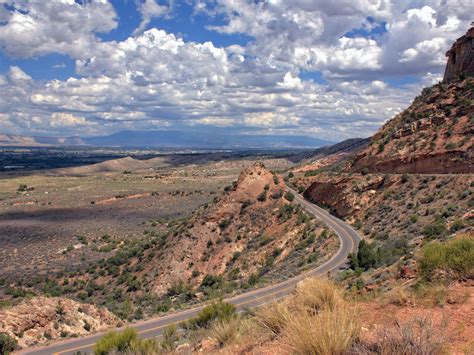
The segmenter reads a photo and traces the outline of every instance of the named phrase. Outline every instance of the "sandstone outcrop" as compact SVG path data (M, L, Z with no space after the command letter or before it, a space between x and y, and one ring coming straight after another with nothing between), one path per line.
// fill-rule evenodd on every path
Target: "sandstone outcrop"
M384 173L474 173L474 104L474 56L473 43L474 28L471 28L466 35L459 39L448 53L449 59L446 69L444 82L424 89L408 108L386 123L372 138L368 147L360 152L355 158L348 171L357 172Z
M48 340L57 339L63 337L84 335L94 332L102 331L117 325L118 319L108 311L88 304L82 304L70 299L54 297L49 298L41 296L26 300L18 305L0 310L0 332L5 332L16 339L21 347L47 342Z
M446 83L451 83L465 78L474 76L474 28L472 26L464 36L460 37L446 54L448 60L443 81Z

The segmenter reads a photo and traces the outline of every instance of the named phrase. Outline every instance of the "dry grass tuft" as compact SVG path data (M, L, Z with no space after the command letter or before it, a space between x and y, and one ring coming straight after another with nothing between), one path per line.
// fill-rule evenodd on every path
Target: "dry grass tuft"
M358 338L361 328L357 313L351 305L343 302L339 302L330 307L324 307L318 314L302 311L297 312L290 318L288 323L285 328L283 339L284 344L290 349L291 353L298 354L309 354L328 355L345 354L351 347L354 341Z
M291 315L289 310L288 301L284 300L285 301L277 301L270 304L259 309L256 314L255 318L257 322L264 330L268 330L273 336L280 334L287 323Z
M323 308L327 307L331 309L335 308L342 300L341 291L331 282L316 278L307 278L298 284L294 297L294 304L300 307L305 307L315 311L316 312Z
M446 344L448 344L448 340L445 335L439 331L435 331L432 320L429 317L416 319L410 322L404 323L397 322L395 328L389 329L380 334L377 344L371 349L367 349L364 351L358 351L358 353L371 354L391 355L406 354L424 354L428 355L435 354L443 354L447 353Z
M210 333L211 337L217 341L221 346L229 344L236 341L240 337L241 333L242 323L243 321L237 317L234 317L228 320L217 320L213 322L210 329Z
M348 351L358 337L361 328L356 309L348 302L343 299L341 290L331 282L315 278L308 278L299 284L294 294L284 301L276 302L259 310L256 316L257 322L270 331L273 335L281 338L281 342L290 353L299 354L342 354Z

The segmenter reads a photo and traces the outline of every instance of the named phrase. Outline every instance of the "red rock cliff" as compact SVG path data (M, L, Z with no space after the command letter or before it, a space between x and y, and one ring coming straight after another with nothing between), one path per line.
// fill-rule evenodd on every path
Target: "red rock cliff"
M460 37L446 54L448 60L443 81L446 83L454 82L465 78L474 76L474 26L468 30L465 36Z

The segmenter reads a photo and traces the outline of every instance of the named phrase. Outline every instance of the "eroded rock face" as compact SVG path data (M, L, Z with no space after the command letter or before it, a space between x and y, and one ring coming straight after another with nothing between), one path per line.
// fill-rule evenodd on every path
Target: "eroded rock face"
M424 89L408 108L387 122L372 138L367 148L363 150L357 155L348 171L356 172L389 173L474 173L474 107L473 103L474 93L474 26L462 37L458 39L447 54L449 58L446 69L444 82Z
M373 136L368 147L359 153L355 158L350 169L353 172L392 173L470 173L474 172L474 107L472 103L474 92L474 81L472 77L467 79L448 84L437 84L430 88L425 88L409 107L389 121Z
M443 81L446 83L451 83L465 78L474 76L474 27L471 27L465 35L461 37L455 42L450 50L446 54L448 60Z
M0 310L0 332L5 332L16 339L21 347L29 346L46 342L50 340L68 336L86 335L92 332L102 331L108 328L116 326L119 320L107 310L93 306L89 304L82 304L72 300L64 298L52 297L50 298L41 296L27 300L13 307Z

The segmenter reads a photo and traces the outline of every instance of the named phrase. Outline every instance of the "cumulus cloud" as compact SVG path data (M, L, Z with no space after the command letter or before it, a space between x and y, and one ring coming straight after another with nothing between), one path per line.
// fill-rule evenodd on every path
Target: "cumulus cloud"
M142 19L137 29L135 29L134 34L138 34L144 31L150 22L153 18L162 16L169 13L171 10L171 5L169 6L160 5L156 0L145 0L139 4L138 8L140 13L141 13Z
M70 113L58 112L56 112L51 115L51 119L50 124L53 127L71 127L87 125L88 124L85 118L83 117L77 117Z
M23 1L13 0L3 0L0 4L2 11L0 15L0 48L10 56L24 58L56 52L69 55L74 58L80 58L91 55L96 45L100 41L95 34L99 32L108 32L116 28L117 24L115 10L107 0L93 0L79 3L73 0L50 0L46 1L38 0ZM6 10L6 4L11 11Z
M8 0L9 8L0 7L0 48L11 57L32 57L54 52L66 54L75 60L76 77L63 80L36 81L18 66L13 66L0 77L0 130L53 134L104 134L125 129L152 129L164 127L186 130L194 129L198 126L219 127L246 133L315 134L322 138L340 139L371 134L386 120L402 110L423 86L438 81L445 62L444 54L454 39L462 35L469 26L472 3L464 0L434 1L344 0L334 1L280 0L256 1L234 0L190 1L196 14L207 16L214 25L206 27L219 36L240 33L248 36L249 42L220 47L212 42L193 42L159 28L149 28L152 18L169 15L173 5L151 0L137 2L141 17L140 25L128 39L103 41L97 37L96 32L107 32L117 27L116 12L107 0L99 0L77 3L73 0L29 1ZM416 79L415 83L399 87L390 85L391 78L406 74Z

